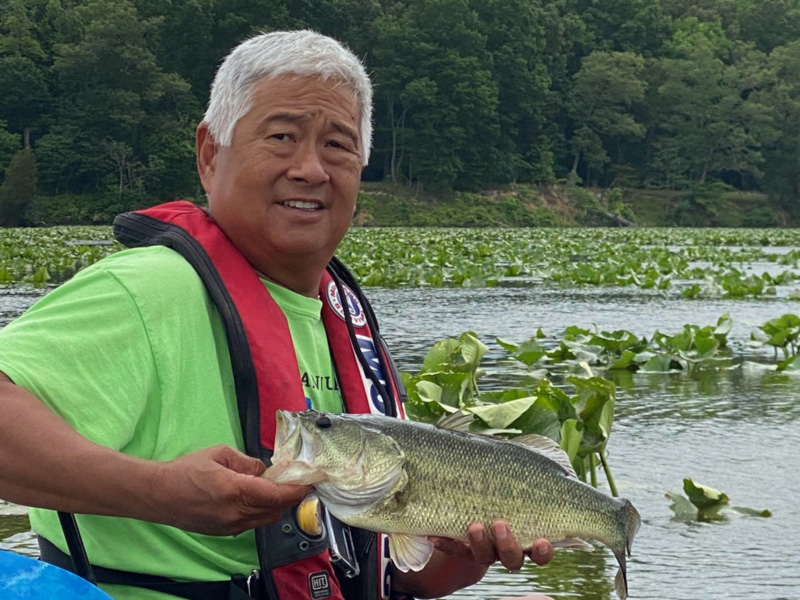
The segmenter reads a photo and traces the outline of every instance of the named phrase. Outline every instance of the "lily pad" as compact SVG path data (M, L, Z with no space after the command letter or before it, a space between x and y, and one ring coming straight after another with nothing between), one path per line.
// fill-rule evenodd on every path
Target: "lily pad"
M698 520L703 521L725 521L732 517L737 516L770 517L772 513L768 510L759 510L746 507L730 506L727 494L713 488L697 483L686 477L683 488L686 496L671 491L666 493L666 497L671 500L670 508L673 512L676 520L687 522Z

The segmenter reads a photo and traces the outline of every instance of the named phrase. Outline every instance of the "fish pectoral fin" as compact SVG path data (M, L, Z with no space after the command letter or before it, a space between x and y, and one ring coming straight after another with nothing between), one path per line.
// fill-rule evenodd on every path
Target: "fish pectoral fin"
M418 536L396 533L388 535L390 557L393 561L396 568L403 572L414 571L419 571L427 564L434 550L434 544L425 536Z
M553 547L585 551L593 551L595 547L579 537L568 537L563 540L552 542Z

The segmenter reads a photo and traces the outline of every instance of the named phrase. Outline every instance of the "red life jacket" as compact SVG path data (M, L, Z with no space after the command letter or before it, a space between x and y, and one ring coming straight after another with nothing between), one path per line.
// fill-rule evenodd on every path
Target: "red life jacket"
M275 410L307 410L306 402L291 335L283 312L273 299L251 265L205 211L186 201L178 201L118 216L114 223L114 235L126 246L165 245L178 251L198 272L225 322L239 410L247 454L267 460L271 455L276 429ZM387 351L379 335L369 306L351 278L352 289L340 281L350 274L334 259L323 275L319 292L323 302L322 317L346 411L353 413L381 413L401 417L400 385ZM329 557L327 540L308 539L299 531L289 515L277 525L258 529L256 537L260 564L268 595L276 600L325 599L341 600L343 596ZM375 582L366 587L375 589L367 596L363 587L357 593L363 600L388 596L388 579L382 569L387 560L373 555L370 568L380 571L364 575ZM371 543L373 548L385 544Z

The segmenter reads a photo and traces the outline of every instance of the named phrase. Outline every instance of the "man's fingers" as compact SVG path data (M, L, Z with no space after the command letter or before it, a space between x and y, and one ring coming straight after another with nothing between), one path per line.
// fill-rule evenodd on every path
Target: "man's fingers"
M497 555L503 566L510 570L515 571L521 569L524 563L524 555L521 548L513 536L507 524L501 521L497 521L492 524L492 533L494 538Z
M485 565L492 565L497 559L497 554L494 546L485 528L480 524L474 523L468 527L468 538L473 557L478 564Z
M472 523L467 530L467 544L457 540L434 536L430 538L434 543L437 550L454 557L459 556L465 558L471 557L477 564L487 567L499 560L504 567L513 571L523 568L526 554L535 564L544 565L552 559L554 550L552 545L547 539L541 538L534 541L530 549L523 550L505 521L499 520L492 523L489 531L480 523Z
M278 484L259 478L254 478L241 482L243 497L248 506L255 509L276 508L285 509L299 503L314 490L310 485Z
M260 460L256 458L248 456L228 446L218 446L214 448L214 460L229 469L239 473L248 475L259 476L266 470L266 465Z
M551 543L547 540L543 538L535 540L528 554L530 558L535 564L540 565L547 564L553 557L554 549Z
M429 539L433 542L436 549L450 556L464 558L472 558L473 555L470 546L461 541L450 538L431 536Z

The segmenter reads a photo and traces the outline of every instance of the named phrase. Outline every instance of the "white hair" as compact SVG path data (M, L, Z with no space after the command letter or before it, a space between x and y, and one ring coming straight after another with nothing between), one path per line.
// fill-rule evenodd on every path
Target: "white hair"
M204 118L216 142L224 146L230 146L236 123L252 108L252 98L254 85L263 78L272 78L285 74L316 77L323 81L333 79L342 82L352 90L361 113L360 134L360 143L363 153L363 165L368 164L372 134L372 87L364 66L354 54L334 39L309 30L296 31L282 31L260 34L245 41L232 50L219 67L211 87L210 99Z

